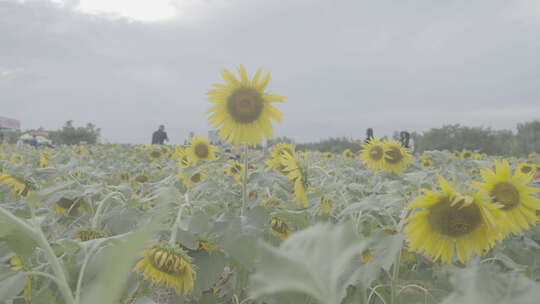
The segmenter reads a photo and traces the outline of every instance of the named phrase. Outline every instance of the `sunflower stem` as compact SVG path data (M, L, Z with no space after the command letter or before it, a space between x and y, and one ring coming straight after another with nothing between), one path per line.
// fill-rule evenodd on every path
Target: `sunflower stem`
M17 217L7 210L0 206L0 215L14 226L17 227L34 240L38 245L38 247L42 248L49 263L54 273L55 281L58 285L58 287L64 299L66 304L75 304L75 300L72 292L69 286L67 278L63 268L58 259L55 253L52 249L39 224L34 217L28 222Z
M173 225L171 233L171 236L168 243L170 247L173 247L176 243L177 234L180 224L183 213L184 208L184 204L181 204L178 211L177 216ZM184 199L186 204L189 203L189 195L187 191L184 195Z
M98 206L93 218L92 219L91 224L91 228L93 229L97 229L100 223L100 218L105 205L105 202L110 198L116 194L118 193L114 192L111 192L102 200L98 203Z
M241 216L245 215L244 214L244 210L247 203L247 189L248 169L248 144L244 142L244 168L242 182L242 205L240 213Z

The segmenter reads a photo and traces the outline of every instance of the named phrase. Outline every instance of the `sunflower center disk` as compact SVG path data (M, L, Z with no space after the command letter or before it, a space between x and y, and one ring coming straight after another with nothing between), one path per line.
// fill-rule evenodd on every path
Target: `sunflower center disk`
M441 234L451 237L458 237L469 234L477 228L482 222L482 217L479 208L473 204L462 208L464 202L463 200L451 206L449 197L444 197L431 209L428 217L430 225Z
M525 174L527 174L531 172L532 171L532 167L528 166L525 166L521 168L521 172Z
M379 146L376 146L371 148L369 154L371 158L372 159L377 161L381 159L383 156L383 148Z
M239 88L232 93L229 97L227 101L227 108L229 113L236 122L244 124L248 124L254 122L261 116L263 108L263 100L261 95L256 89L250 88Z
M509 210L514 208L519 205L519 192L513 184L506 182L500 182L495 185L490 193L493 198L494 202L503 204L502 210Z
M384 153L386 154L385 159L387 162L392 164L396 164L400 163L403 158L403 156L399 148L393 147Z
M191 181L195 183L197 183L201 181L201 174L199 173L194 174L191 178Z
M198 157L203 159L207 158L209 154L209 150L207 145L205 144L197 144L194 148L195 153Z

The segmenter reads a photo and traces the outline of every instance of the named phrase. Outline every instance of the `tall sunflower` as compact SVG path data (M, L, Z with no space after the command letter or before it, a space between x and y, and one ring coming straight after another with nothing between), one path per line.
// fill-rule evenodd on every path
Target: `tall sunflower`
M371 171L375 173L381 170L384 166L384 143L375 137L362 145L362 150L361 157L363 161L371 170Z
M505 160L500 161L495 161L495 170L487 169L481 169L481 175L484 181L483 183L473 181L472 186L478 189L489 198L491 203L502 205L501 211L506 215L508 224L503 226L506 232L518 233L523 229L529 229L532 225L536 225L539 219L536 213L540 208L540 199L530 195L535 193L540 192L540 188L532 187L527 187L527 184L531 182L533 178L533 174L525 174L520 171L516 171L513 175L509 163Z
M215 103L206 113L211 113L209 117L210 125L215 128L220 128L219 135L227 141L237 146L243 143L251 145L257 145L265 138L273 138L273 129L271 119L281 123L281 112L271 104L275 102L283 102L286 97L279 95L266 93L265 91L270 79L269 72L262 78L262 69L259 69L251 81L249 80L246 70L242 64L237 70L241 79L237 79L230 71L225 69L221 75L227 84L214 84L215 89L211 90L206 94L209 95L208 101Z
M195 268L191 263L191 258L178 246L173 247L159 244L150 247L142 253L142 258L135 266L134 271L142 273L145 280L151 281L154 285L165 286L175 289L178 294L185 294L193 289L196 277L196 272Z
M404 171L408 166L412 162L413 158L409 151L405 148L399 142L387 140L383 144L384 153L383 162L383 168L388 171L396 173L400 173Z
M424 195L417 197L407 208L416 211L406 219L405 233L408 241L410 250L421 253L435 261L441 259L443 263L452 263L455 255L463 263L467 262L473 253L479 256L483 255L489 249L499 240L503 238L502 234L494 227L498 220L504 217L499 209L500 206L488 203L483 200L481 195L467 196L461 194L452 189L444 178L440 177L439 182L443 192L433 192L424 188Z
M198 136L196 137L192 137L189 141L189 146L186 150L189 160L193 162L197 162L201 160L212 160L216 158L216 152L217 148L209 143L205 138Z

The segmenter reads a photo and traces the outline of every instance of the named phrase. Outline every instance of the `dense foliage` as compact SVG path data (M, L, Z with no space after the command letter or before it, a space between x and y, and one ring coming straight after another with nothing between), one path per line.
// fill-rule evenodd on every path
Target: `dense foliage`
M340 155L298 152L298 162L306 185L307 207L298 204L293 180L266 166L271 155L255 150L249 151L247 178L244 183L242 163L234 162L222 151L216 159L186 162L179 148L117 145L77 146L41 150L4 144L0 146L0 175L4 175L0 187L0 301L28 302L40 304L61 303L320 303L535 303L540 295L540 268L537 262L540 257L540 227L534 227L499 243L484 256L475 258L467 264L444 265L409 250L402 228L407 213L405 207L425 189L438 189L437 176L441 175L460 190L471 182L480 180L479 169L492 167L492 160L459 159L446 152L429 152L424 155L433 161L425 169L417 160L403 173L380 172L374 175L358 158L346 159ZM163 287L160 275L148 272L161 265L173 271L184 269L181 288L175 292ZM513 167L523 162L539 162L532 159L509 159Z

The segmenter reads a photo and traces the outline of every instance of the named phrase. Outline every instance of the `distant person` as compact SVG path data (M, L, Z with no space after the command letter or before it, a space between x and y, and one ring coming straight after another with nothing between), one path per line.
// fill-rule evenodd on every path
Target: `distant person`
M1 144L4 140L4 136L3 132L0 131L0 142Z
M368 128L366 131L366 138L365 143L368 143L371 139L375 138L374 137L373 129L372 128Z
M401 131L400 134L400 141L403 147L408 148L410 148L410 134L406 131Z
M35 135L33 135L33 136L28 142L28 144L35 148L39 147L38 146L38 142L37 139Z
M152 138L152 145L156 145L155 144L159 145L163 145L165 141L169 141L169 139L166 132L164 131L165 129L164 125L160 125L158 130L153 133Z

